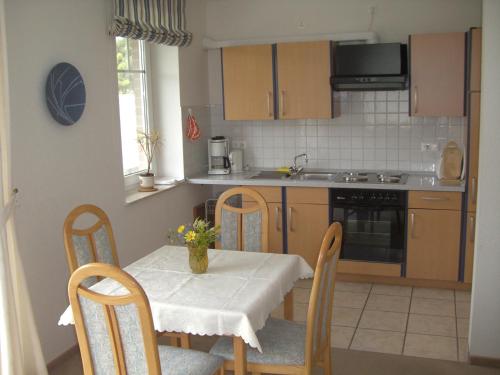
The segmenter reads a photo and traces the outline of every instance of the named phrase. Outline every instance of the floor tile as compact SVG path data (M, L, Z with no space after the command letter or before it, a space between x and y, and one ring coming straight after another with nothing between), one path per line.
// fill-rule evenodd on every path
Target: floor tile
M358 293L342 291L336 291L334 294L334 300L333 302L334 306L340 307L363 308L365 304L368 294L366 293Z
M470 302L471 300L471 292L469 291L462 291L456 290L455 293L455 300L458 302Z
M455 310L454 301L434 299L418 298L413 297L411 304L410 313L419 314L429 315L448 316L455 317Z
M365 310L362 315L361 319L359 323L359 328L363 328L379 330L395 331L400 332L405 332L408 314L406 313Z
M430 358L439 359L452 360L457 361L457 338L437 336L408 333L406 336L403 354L405 355Z
M307 279L300 279L295 283L295 287L302 288L311 289L312 287L312 285L313 279L311 278Z
M469 318L470 314L470 303L468 302L456 302L456 312L457 318Z
M299 288L297 287L293 289L293 298L294 302L308 304L311 290L306 288Z
M459 318L457 320L457 327L458 337L461 338L466 338L468 337L469 329L469 319Z
M468 346L468 342L467 339L463 338L459 338L458 341L458 360L461 362L468 362L469 360Z
M371 293L374 294L390 295L397 296L411 296L412 291L412 287L408 286L391 285L381 284L374 284Z
M308 304L295 303L294 306L293 311L294 317L293 315L293 320L297 322L305 322L307 318L307 316Z
M338 291L354 292L359 293L367 293L371 290L372 284L368 283L359 283L351 282L337 281L335 285L335 290Z
M413 297L423 298L440 299L450 300L454 300L454 290L445 289L427 288L421 288L415 287L413 290Z
M430 315L410 314L408 322L408 327L407 329L408 333L413 333L435 335L452 337L456 337L457 333L456 324L456 320L454 317L438 316Z
M355 327L348 327L336 326L332 327L331 334L331 343L332 347L344 349L348 349L355 331Z
M398 296L391 296L383 295L371 294L368 300L366 307L367 310L390 311L395 312L400 312L407 313L409 309L410 301L410 297Z
M361 308L353 308L334 306L333 311L333 325L352 327L356 327L359 321L362 310Z
M368 351L397 354L401 354L404 340L404 333L399 332L383 331L367 329L358 329L355 334L350 349Z

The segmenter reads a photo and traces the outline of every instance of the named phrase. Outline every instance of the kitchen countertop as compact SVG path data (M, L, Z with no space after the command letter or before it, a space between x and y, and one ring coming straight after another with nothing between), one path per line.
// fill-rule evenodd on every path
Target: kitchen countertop
M338 188L369 189L398 190L416 190L439 191L450 191L465 192L465 184L463 180L459 185L445 185L441 183L433 173L424 173L404 172L408 174L408 181L404 184L387 184L353 183L341 183L328 180L308 180L286 179L269 178L269 179L251 179L261 171L256 170L226 175L209 175L206 173L187 178L188 182L194 184L219 185L237 185L260 186L276 186L299 187L315 187ZM322 172L335 173L340 173L343 171L326 171L322 170ZM314 170L307 170L313 173Z

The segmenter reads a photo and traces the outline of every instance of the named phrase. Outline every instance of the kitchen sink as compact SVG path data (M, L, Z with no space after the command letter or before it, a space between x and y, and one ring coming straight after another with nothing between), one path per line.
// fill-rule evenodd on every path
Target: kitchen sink
M307 180L326 181L333 181L335 177L335 173L323 172L305 172L292 177L293 179L298 180Z

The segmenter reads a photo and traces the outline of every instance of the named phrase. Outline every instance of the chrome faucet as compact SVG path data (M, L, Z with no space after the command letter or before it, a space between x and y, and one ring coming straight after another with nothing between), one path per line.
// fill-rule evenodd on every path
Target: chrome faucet
M290 175L294 176L299 174L303 169L303 167L297 167L297 159L303 157L306 164L307 164L308 160L308 156L307 153L301 153L303 154L296 155L294 158L293 166L290 167L289 170Z

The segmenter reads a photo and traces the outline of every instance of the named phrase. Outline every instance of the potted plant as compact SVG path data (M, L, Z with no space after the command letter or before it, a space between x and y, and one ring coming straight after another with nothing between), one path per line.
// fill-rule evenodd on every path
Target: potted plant
M156 149L160 142L160 136L159 132L153 130L149 132L138 131L138 135L137 140L140 146L146 157L147 161L147 171L139 175L140 183L139 190L146 191L150 191L155 190L154 185L154 174L151 169L153 160L155 153Z
M189 253L189 265L193 273L199 274L207 272L208 266L208 247L217 240L220 230L220 226L210 227L209 222L199 218L197 218L192 225L180 225L175 232L171 230L168 237L171 244L178 244L187 245Z

